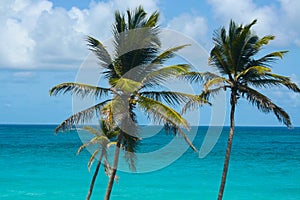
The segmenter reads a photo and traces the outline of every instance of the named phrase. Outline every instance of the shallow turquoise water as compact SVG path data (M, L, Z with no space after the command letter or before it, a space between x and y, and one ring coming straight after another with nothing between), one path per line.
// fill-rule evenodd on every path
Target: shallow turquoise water
M0 200L45 199L49 200L72 199L85 199L92 173L88 173L86 165L90 155L87 151L77 156L76 152L81 143L76 132L53 135L54 126L44 126L0 125ZM238 127L236 130L224 199L231 200L261 200L265 199L290 200L300 200L300 127L292 130L278 127ZM201 199L205 200L216 199L223 165L228 128L224 128L222 135L217 144L209 155L201 159L189 149L179 160L160 170L142 174L118 172L119 183L114 185L112 199L136 199L151 200L156 199L160 200L171 199ZM169 135L157 134L156 136L143 141L139 151L148 151L161 148L173 138ZM101 169L95 188L92 199L102 199L107 182L107 178ZM200 148L207 127L200 127L195 142L196 146ZM148 163L137 163L137 167L154 164L150 159Z

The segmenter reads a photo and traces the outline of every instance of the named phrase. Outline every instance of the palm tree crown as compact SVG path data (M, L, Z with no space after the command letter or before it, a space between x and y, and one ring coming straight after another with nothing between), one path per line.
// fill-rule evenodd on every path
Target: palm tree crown
M250 28L256 23L256 19L253 22L247 25L238 25L233 21L230 22L228 33L224 27L219 30L215 31L213 39L214 46L210 53L209 64L221 74L219 75L209 72L199 73L201 72L189 72L182 76L191 82L204 82L201 97L207 100L217 94L222 90L230 90L230 103L231 107L230 116L230 127L222 177L218 198L220 200L222 199L226 180L229 163L232 141L234 133L235 121L234 117L236 105L240 97L244 98L260 110L265 113L273 112L279 121L284 123L288 127L292 126L291 120L288 114L280 107L274 103L266 96L255 89L283 86L295 92L300 92L300 88L287 77L272 73L271 65L276 59L281 58L287 51L272 52L259 58L259 53L262 48L276 37L269 35L259 38ZM194 102L190 102L184 107L187 109L193 106Z
M87 126L83 127L83 130L88 132L89 133L94 136L91 140L87 142L80 146L77 152L78 155L84 149L91 146L92 147L96 147L90 158L88 162L88 170L90 171L91 166L96 158L100 154L98 161L90 186L86 199L86 200L90 200L94 186L103 158L104 160L103 164L105 172L109 177L111 173L111 167L108 160L108 153L107 151L110 146L115 144L117 143L112 140L116 140L117 130L108 127L108 124L106 124L106 121L102 119L100 125L101 129L99 130L91 126Z
M111 55L101 42L90 36L86 37L89 48L97 57L100 64L103 69L102 75L106 78L109 88L89 85L81 83L63 83L53 87L50 91L50 95L56 95L60 93L69 93L84 97L88 95L93 95L102 101L89 108L74 114L67 119L58 126L55 131L65 130L73 126L73 124L84 123L99 114L106 119L111 121L108 123L119 128L115 154L115 158L118 158L119 152L118 148L121 147L125 150L125 156L132 169L135 169L134 162L134 153L139 143L138 129L137 124L138 120L135 112L136 108L144 112L147 117L157 123L165 124L166 130L182 136L195 151L196 149L182 130L183 127L189 129L189 124L177 111L170 107L182 104L188 101L202 102L201 98L185 93L163 90L163 85L169 78L176 77L180 74L188 71L190 65L184 64L177 64L169 66L164 65L165 61L173 57L177 51L187 46L185 45L170 48L164 51L161 50L161 43L159 39L159 28L157 24L159 13L154 11L148 18L147 14L141 6L133 11L127 10L126 15L119 12L115 12L115 22L113 27L114 45L114 51ZM115 159L113 168L117 167L118 160ZM117 170L113 171L111 181ZM110 189L106 198L108 199L110 194L111 188Z
M204 85L204 90L203 97L207 98L211 95L214 95L222 89L229 89L236 95L236 99L230 103L235 103L239 97L243 97L260 110L265 113L272 112L276 115L277 119L289 127L291 126L291 121L289 115L281 108L275 104L267 97L253 88L268 88L276 86L284 86L295 92L300 92L300 90L296 84L291 82L290 78L288 77L272 73L270 64L277 59L282 57L288 51L279 51L270 53L259 58L255 58L264 45L266 45L276 37L269 35L260 38L249 29L257 22L255 20L247 26L238 25L231 20L228 33L224 27L215 32L213 39L215 45L211 52L210 57L209 64L217 69L222 76L215 75L207 76Z

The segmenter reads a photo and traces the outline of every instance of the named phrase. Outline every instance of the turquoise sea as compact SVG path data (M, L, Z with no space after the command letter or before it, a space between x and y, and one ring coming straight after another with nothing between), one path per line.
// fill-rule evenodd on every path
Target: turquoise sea
M25 200L29 199L50 200L80 200L85 199L94 168L88 173L87 164L90 155L86 150L81 155L76 155L77 148L81 145L81 141L75 131L54 135L53 131L56 126L48 125L0 125L0 200ZM232 153L224 200L300 200L300 128L289 129L282 127L237 127L233 145ZM137 199L150 200L189 199L209 200L216 199L220 182L229 127L225 127L217 144L205 158L200 159L197 154L189 150L181 157L170 165L157 171L146 173L134 173L118 172L119 182L113 187L112 199L133 200ZM142 142L140 151L149 151L160 148L171 140L173 136L160 133ZM101 169L95 187L92 199L103 199L107 178ZM199 127L197 136L194 142L199 149L208 127ZM137 167L143 164L137 162Z

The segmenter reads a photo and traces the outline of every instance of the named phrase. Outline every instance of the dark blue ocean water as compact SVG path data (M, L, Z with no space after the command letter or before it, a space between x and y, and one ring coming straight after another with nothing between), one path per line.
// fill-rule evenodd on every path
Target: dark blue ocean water
M74 200L85 199L94 168L88 173L87 164L90 154L86 151L79 155L75 155L78 148L82 142L75 131L54 135L53 131L56 126L44 125L0 125L0 200L7 200L40 199L51 200L70 199ZM281 127L237 127L234 140L227 184L225 190L224 200L266 200L270 199L283 200L300 200L300 128L295 128L291 130ZM113 187L112 199L124 199L128 200L139 199L147 200L184 199L194 199L205 200L216 199L220 182L227 139L228 129L225 127L217 144L205 158L200 159L198 155L190 150L170 165L160 170L146 173L136 173L118 172L119 182ZM139 152L150 152L161 148L172 140L172 136L159 133L153 137L143 140ZM95 187L92 199L102 199L104 195L107 179L101 168ZM168 154L157 160L148 159L148 162L141 163L137 159L137 168L160 165L164 159L172 155ZM199 148L203 140L207 127L199 127L197 136L193 143ZM151 132L151 127L146 130Z

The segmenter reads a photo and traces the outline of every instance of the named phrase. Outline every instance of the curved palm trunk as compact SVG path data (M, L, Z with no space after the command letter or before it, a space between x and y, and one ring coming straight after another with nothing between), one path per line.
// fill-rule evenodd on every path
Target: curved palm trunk
M106 192L104 199L105 200L109 200L110 198L111 193L114 182L114 181L116 174L118 165L120 150L121 138L121 134L123 133L120 133L118 137L115 151L114 158L114 162L112 172L109 178L109 180Z
M90 196L91 197L94 186L95 181L99 171L100 165L101 167L101 162L103 157L103 153L102 152L100 157L94 173L90 186L89 191L87 195L86 200L90 200Z
M230 131L228 139L226 152L222 176L221 184L219 189L218 200L222 200L225 186L228 169L230 157L232 144L232 140L234 135L234 119L235 107L237 102L236 91L232 91L231 96L230 103L231 103L230 122Z

